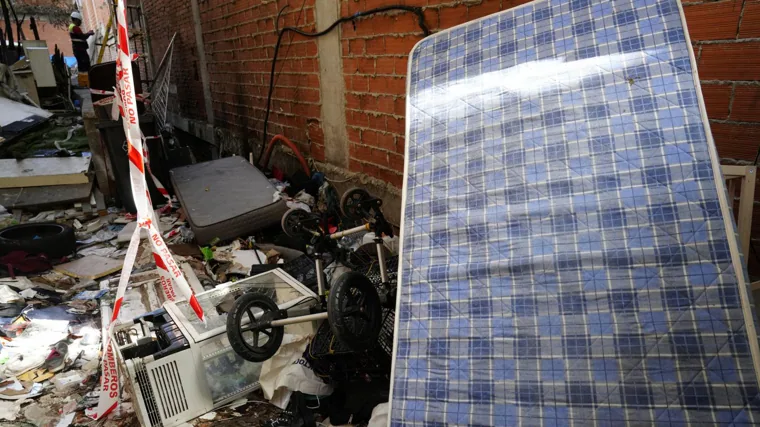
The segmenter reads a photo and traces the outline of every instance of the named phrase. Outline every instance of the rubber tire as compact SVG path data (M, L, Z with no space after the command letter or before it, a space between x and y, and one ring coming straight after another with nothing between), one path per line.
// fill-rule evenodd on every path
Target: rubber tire
M73 254L76 249L76 240L74 229L66 225L54 223L27 223L13 226L0 230L0 256L15 251L24 251L31 255L44 254L53 259L61 258ZM41 237L37 239L31 238L35 235Z
M281 345L284 335L284 327L272 327L273 334L266 346L255 349L248 344L240 331L239 325L248 308L252 306L257 306L272 311L278 311L279 307L272 299L260 293L251 292L243 295L237 299L227 317L227 335L231 346L236 353L244 359L253 362L258 363L263 362L269 359L277 352Z
M286 224L291 217L298 219L298 217L309 218L311 214L303 209L295 208L291 208L284 214L281 220L281 226L284 233L288 236L292 238L301 238L304 236L298 233L294 230L289 229Z
M342 342L351 349L355 351L361 351L375 348L382 326L382 311L380 298L375 287L367 277L357 272L346 272L333 284L329 295L327 308L328 312L328 317L333 334ZM370 326L366 332L360 336L353 333L341 314L340 301L344 294L353 287L358 288L367 295L366 304L371 311L369 317Z
M340 204L341 212L348 218L356 220L361 220L365 218L355 215L349 211L348 207L346 206L349 201L353 199L355 194L359 194L362 196L362 200L366 200L371 198L369 192L362 188L358 187L353 187L345 192L341 198Z

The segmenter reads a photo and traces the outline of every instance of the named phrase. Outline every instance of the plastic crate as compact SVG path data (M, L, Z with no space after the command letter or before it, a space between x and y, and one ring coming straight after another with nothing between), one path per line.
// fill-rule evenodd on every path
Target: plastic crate
M310 361L315 373L327 381L340 382L359 376L382 376L387 375L390 371L395 321L395 310L383 308L383 323L376 347L365 351L357 352L353 351L334 336L328 322L324 321L320 326L305 353L306 358ZM379 269L376 260L365 265L366 270L356 270L363 273L378 287L381 282ZM389 280L392 285L396 284L398 257L390 257L386 260L388 268ZM384 351L377 351L378 347Z
M282 269L295 279L312 290L316 290L317 282L316 269L314 260L306 255L302 255L297 258L284 264L275 264L253 265L249 275L254 276L258 274L278 268Z

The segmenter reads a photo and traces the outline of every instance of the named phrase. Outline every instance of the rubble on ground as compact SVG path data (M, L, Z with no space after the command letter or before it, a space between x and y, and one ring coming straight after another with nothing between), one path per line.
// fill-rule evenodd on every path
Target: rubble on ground
M0 419L46 426L93 426L103 421L90 419L87 410L97 405L104 329L103 307L112 306L128 239L121 237L135 228L134 216L112 207L104 216L56 210L34 214L25 212L16 219L18 224L33 224L51 220L74 228L77 248L75 253L51 261L51 268L23 276L14 275L0 279ZM196 294L236 281L279 266L305 285L316 287L312 260L301 250L273 244L281 230L268 230L260 234L198 247L176 199L171 208L157 211L161 233ZM195 426L284 425L301 415L293 410L291 393L303 390L289 390L286 399L277 398L282 409L270 403L258 391L190 421ZM129 287L118 322L129 321L161 308L165 302L149 239L143 239L139 248ZM137 425L133 395L127 380L123 380L122 397L119 409L108 415L108 425ZM341 243L349 250L356 251L373 241L374 235L344 238ZM315 209L328 204L317 199L300 196L289 200ZM335 378L318 376L308 368L311 378L331 393ZM326 270L329 279L334 281L338 271L349 270L335 259ZM302 347L293 357L300 358L311 339L306 337ZM395 251L396 239L386 239L386 247Z

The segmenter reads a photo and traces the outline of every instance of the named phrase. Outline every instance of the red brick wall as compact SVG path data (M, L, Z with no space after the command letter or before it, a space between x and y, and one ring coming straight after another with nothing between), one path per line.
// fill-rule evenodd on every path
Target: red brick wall
M190 119L205 120L206 116L204 106L203 89L200 79L199 63L195 40L195 34L190 4L190 0L174 0L170 1L144 1L143 5L156 69L168 46L172 36L177 33L174 46L171 82L177 87L177 105L169 105L169 110L177 112Z
M346 116L349 153L349 169L402 186L404 142L405 82L408 52L422 36L411 13L393 13L363 19L341 27L341 49L346 95ZM714 136L721 156L753 161L760 141L760 0L723 0L716 1L685 2L684 7L694 47ZM200 3L216 125L240 132L245 139L260 138L272 56L275 41L274 18L279 8L289 3L282 25L298 25L305 30L313 30L315 21L314 0L207 0ZM324 144L320 120L322 94L319 89L317 46L313 39L286 36L281 51L268 135L283 133L299 144L303 152L319 160L324 160ZM179 31L176 57L184 62L175 63L175 80L179 86L181 110L190 118L204 118L202 91L197 73L197 63L189 0L175 0L170 2L144 2L155 57L158 61L173 31ZM426 22L433 31L443 29L524 3L520 0L393 0L340 0L342 16L383 5L398 3L425 7Z
M236 131L244 141L260 141L270 77L271 63L277 38L275 30L275 18L280 9L288 3L289 7L281 17L280 26L297 26L306 31L314 31L315 17L314 0L247 1L209 0L200 4L205 44L216 125ZM299 145L300 150L318 160L324 160L324 146L320 122L320 90L316 40L297 36L285 35L278 55L276 85L273 95L267 135L283 134ZM243 154L251 149L249 145L242 148Z
M68 29L64 27L55 27L43 18L35 17L40 40L46 40L50 53L54 54L56 44L65 56L73 56L71 40L69 36ZM28 16L23 25L24 34L27 39L34 39L34 34L31 28Z
M694 48L711 126L719 153L723 157L754 161L760 141L760 38L760 0L728 0L716 2L688 4L684 7Z

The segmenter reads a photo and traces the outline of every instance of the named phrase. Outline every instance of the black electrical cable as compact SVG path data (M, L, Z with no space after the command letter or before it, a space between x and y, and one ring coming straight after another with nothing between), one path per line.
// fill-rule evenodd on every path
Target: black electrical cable
M356 19L380 13L392 11L405 11L415 13L418 19L418 24L424 35L427 36L431 34L425 22L423 11L421 7L408 6L404 5L390 5L358 12L353 15L345 17L341 17L324 30L319 32L312 33L303 31L295 27L284 27L280 30L278 25L281 14L287 6L283 7L278 13L275 24L275 28L278 32L278 38L275 46L270 74L270 80L263 128L262 133L262 144L258 158L256 163L259 164L264 153L267 143L267 132L268 122L271 110L271 104L274 87L274 83L277 59L282 39L285 33L289 31L306 37L313 38L322 36L330 32L339 25L345 22L355 22Z

